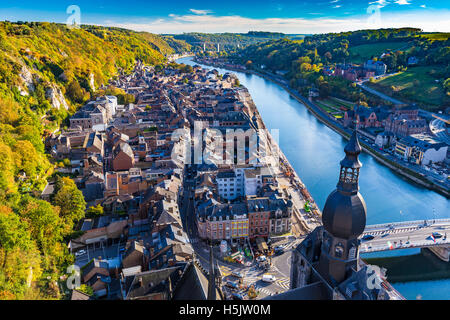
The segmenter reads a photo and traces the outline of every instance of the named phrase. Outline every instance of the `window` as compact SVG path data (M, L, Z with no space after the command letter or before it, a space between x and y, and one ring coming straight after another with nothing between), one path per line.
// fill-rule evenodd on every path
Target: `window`
M338 243L335 247L335 256L339 258L343 256L344 249L342 244L340 243Z

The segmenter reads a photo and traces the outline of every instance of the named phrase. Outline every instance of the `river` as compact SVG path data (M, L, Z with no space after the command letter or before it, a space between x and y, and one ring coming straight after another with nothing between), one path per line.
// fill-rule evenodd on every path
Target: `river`
M324 206L327 196L335 189L339 174L339 162L344 156L344 147L347 141L337 133L322 123L302 104L293 98L281 87L270 81L258 76L232 71L238 76L240 83L246 87L251 95L267 128L279 130L279 146L321 209ZM361 153L360 160L363 164L360 175L360 191L367 203L367 224L373 224L398 221L444 218L450 217L450 201L443 196L437 193L410 182L383 165L366 153ZM450 280L437 280L443 286L438 290L432 290L436 285L436 281L426 281L405 283L394 285L406 298L413 299L419 295L424 299L450 299ZM177 60L177 62L193 65L192 57ZM214 68L222 74L230 71L220 68ZM212 69L212 67L201 65L205 68Z

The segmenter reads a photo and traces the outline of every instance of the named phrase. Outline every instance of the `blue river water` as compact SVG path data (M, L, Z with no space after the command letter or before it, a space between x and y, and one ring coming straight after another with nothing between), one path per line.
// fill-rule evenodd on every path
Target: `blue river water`
M344 156L344 148L346 140L318 120L307 108L292 97L281 87L261 77L240 72L232 72L237 75L240 81L249 91L267 128L279 130L279 143L280 147L320 208L324 206L327 196L336 188L339 172L339 162ZM361 153L360 160L363 165L360 175L360 191L367 203L367 224L372 224L399 221L446 218L450 217L450 201L442 195L412 183L383 165L366 153ZM408 299L414 299L419 295L424 299L450 299L450 279L444 280L412 282L397 284L392 284ZM190 57L177 60L178 63L195 64ZM224 69L214 68L222 74L230 71ZM438 284L440 290L435 290ZM213 68L206 66L202 66L209 69Z

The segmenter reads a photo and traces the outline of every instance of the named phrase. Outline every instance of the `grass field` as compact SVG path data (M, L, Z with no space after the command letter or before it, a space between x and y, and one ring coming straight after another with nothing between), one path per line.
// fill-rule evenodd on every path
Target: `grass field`
M389 49L392 50L402 49L406 49L409 47L408 42L383 42L382 43L366 44L352 47L351 45L349 49L351 62L358 63L362 63L374 56L378 57Z
M437 79L432 75L440 66L425 66L423 67L417 67L409 68L407 71L375 81L375 83L367 83L367 85L388 95L406 102L416 102L420 104L425 108L430 109L436 109L444 105L445 94L442 83L434 81Z
M450 33L430 33L428 34L422 34L417 36L427 38L429 39L434 40L448 40L446 39L450 38Z
M318 105L328 113L337 119L343 118L343 111L339 109L343 104L333 98L329 98L325 99L317 100L316 103Z

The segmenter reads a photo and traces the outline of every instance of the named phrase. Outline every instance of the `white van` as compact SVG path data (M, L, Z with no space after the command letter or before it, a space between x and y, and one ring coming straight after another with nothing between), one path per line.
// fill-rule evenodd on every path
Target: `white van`
M268 274L264 274L266 275L263 275L261 280L264 282L268 282L271 283L275 281L276 280L275 276Z

